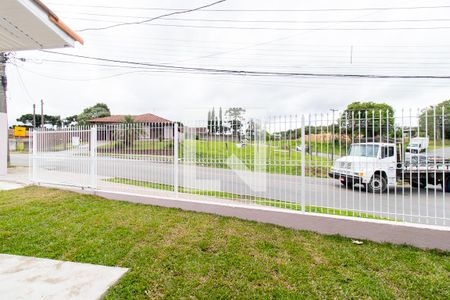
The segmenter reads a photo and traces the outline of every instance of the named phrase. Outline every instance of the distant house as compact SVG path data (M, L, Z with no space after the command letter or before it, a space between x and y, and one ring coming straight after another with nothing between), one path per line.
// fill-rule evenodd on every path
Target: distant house
M107 117L91 119L88 123L98 125L99 129L98 132L99 138L103 140L112 138L112 133L123 128L117 124L124 124L126 116L131 116L134 122L139 128L141 130L140 139L159 140L163 139L166 140L173 139L173 134L174 122L156 115L149 113L139 115L114 115Z
M125 121L125 117L130 116L132 117L134 122L137 123L145 123L164 124L168 124L168 123L172 124L173 122L169 120L156 115L149 113L145 113L147 114L135 115L112 115L108 117L97 118L93 119L90 120L89 123L94 124L117 124L124 123Z

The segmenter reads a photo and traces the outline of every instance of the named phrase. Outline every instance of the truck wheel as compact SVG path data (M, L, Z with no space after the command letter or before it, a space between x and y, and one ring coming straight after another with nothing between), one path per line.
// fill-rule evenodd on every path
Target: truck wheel
M368 191L372 193L384 193L387 189L387 182L385 178L380 174L376 174L374 175L373 175L369 183L368 184Z

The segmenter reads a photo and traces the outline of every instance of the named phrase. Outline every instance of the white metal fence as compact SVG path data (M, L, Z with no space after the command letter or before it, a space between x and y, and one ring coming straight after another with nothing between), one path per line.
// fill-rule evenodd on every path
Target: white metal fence
M241 118L224 122L216 122L132 123L73 127L55 130L37 130L33 132L32 163L32 180L37 183L48 183L134 194L170 196L194 199L212 199L268 206L310 212L450 226L450 116L443 111L429 110L415 113L401 112L394 116L392 111L355 111L336 113L274 117L263 119Z

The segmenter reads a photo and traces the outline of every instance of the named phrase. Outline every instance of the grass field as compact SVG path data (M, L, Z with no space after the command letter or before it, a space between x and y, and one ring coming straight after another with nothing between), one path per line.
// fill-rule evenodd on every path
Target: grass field
M421 298L450 299L450 253L435 251L423 251L411 247L380 244L365 241L362 245L353 244L350 239L334 236L323 236L318 234L212 215L106 200L96 197L52 189L29 187L24 189L0 192L0 252L130 268L129 272L106 294L106 299L136 299L185 298L218 299L241 298L250 299L371 298L384 299L403 298L416 299Z
M437 141L432 140L430 141L429 146L429 150L441 149L446 147L450 147L450 140L448 139L443 140L445 141L439 140L435 140Z
M118 142L112 142L99 146L98 148L106 150L111 149L111 150L118 149L125 152L129 150L137 151L154 150L169 150L173 149L173 141L146 140L136 140L129 146L124 146L122 142L116 141Z
M244 147L240 147L234 142L191 140L185 140L180 147L180 157L185 157L186 152L195 150L195 163L198 165L220 168L231 168L226 159L232 157L237 158L248 170L256 170L254 169L262 166L257 163L264 163L261 171L265 171L269 173L274 173L292 175L297 175L301 174L301 152L295 150L295 148L288 148L288 150L280 145L274 144L264 145L260 148L250 142ZM307 176L326 177L328 171L331 166L331 162L326 157L311 155L306 155L305 159L307 163L306 172ZM188 163L190 158L187 158Z

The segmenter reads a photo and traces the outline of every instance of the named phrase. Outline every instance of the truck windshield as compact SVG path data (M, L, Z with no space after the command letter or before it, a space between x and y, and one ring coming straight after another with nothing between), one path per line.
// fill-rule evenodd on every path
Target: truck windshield
M379 145L369 145L359 144L355 144L350 146L349 155L352 156L375 157L376 157L378 153Z

